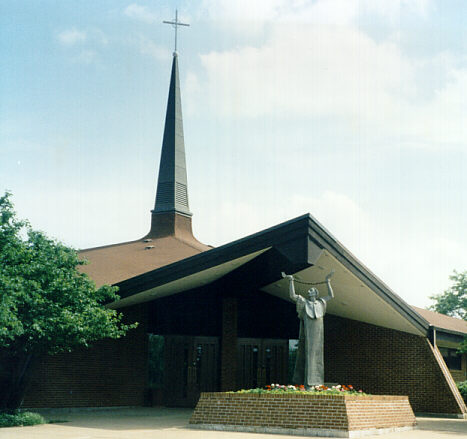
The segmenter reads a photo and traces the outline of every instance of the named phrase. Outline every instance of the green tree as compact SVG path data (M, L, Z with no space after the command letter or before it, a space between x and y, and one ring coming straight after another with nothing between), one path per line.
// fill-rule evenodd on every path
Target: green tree
M434 300L435 304L429 307L430 309L440 313L467 320L467 271L461 272L454 271L450 278L453 284L442 294L431 296L430 299ZM467 336L460 348L460 352L467 352Z
M35 360L46 354L51 355L71 351L79 346L87 347L93 342L105 338L120 338L130 329L136 327L137 323L127 324L122 323L122 314L103 306L104 304L118 299L117 288L106 285L97 289L94 283L89 277L77 269L86 262L80 260L75 250L49 238L41 232L33 230L27 221L18 220L10 199L12 195L8 192L0 198L0 410L13 410L20 406L26 389L28 373Z

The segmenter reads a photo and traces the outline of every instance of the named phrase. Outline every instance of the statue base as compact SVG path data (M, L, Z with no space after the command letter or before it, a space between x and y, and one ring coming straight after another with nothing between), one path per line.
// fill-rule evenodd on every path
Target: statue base
M259 433L276 433L292 435L333 437L356 437L410 430L416 427L416 421L407 396L357 395L326 395L299 393L269 393L261 394L212 392L202 394L190 420L190 427L209 430L254 432Z

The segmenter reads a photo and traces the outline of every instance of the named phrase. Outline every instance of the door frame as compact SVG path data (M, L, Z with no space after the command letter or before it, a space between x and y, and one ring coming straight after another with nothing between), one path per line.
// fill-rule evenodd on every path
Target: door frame
M266 382L272 380L281 384L285 384L287 380L288 365L289 343L289 339L253 338L237 338L237 389L248 388L263 387L272 382ZM271 351L276 360L273 364L267 367L267 356ZM274 348L276 346L283 349L282 358ZM255 352L254 348L258 349L256 358L250 357L250 354ZM249 345L251 348L251 353L246 349Z
M164 391L163 402L165 406L174 407L194 407L197 402L202 391L218 391L219 384L220 366L219 337L199 336L166 335L164 346ZM202 362L203 356L200 356L204 344L208 362Z

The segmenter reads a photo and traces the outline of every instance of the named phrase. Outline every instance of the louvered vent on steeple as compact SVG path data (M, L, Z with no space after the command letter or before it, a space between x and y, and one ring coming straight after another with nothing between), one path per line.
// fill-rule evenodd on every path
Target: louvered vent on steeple
M166 116L162 149L155 205L153 212L155 214L169 212L178 213L187 216L192 215L189 209L184 139L182 114L178 67L178 57L176 52L174 52Z

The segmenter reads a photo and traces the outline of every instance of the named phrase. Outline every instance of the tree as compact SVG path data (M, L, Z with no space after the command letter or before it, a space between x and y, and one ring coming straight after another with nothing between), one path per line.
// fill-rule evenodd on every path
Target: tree
M118 299L117 288L106 285L97 289L93 281L85 274L77 269L86 262L80 260L76 251L48 237L43 233L32 229L28 222L18 220L10 199L11 194L7 192L4 196L0 197L0 410L13 410L20 406L25 393L28 373L34 360L45 354L53 355L63 352L69 352L80 346L87 347L92 343L103 338L120 338L130 329L136 327L137 323L127 324L122 323L122 314L103 305Z
M429 308L440 313L467 320L467 271L461 272L454 271L450 278L450 280L454 283L442 294L429 297L436 302L436 303ZM467 352L467 336L459 349L462 352Z

